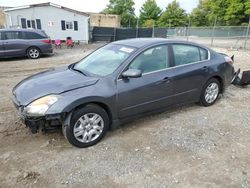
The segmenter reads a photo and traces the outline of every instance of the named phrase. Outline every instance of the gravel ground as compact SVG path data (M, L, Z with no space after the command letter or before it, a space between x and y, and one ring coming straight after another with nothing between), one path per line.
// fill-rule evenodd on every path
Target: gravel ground
M11 102L11 90L19 81L28 76L55 66L73 63L101 45L97 43L70 49L55 50L55 54L35 60L31 60L23 58L8 59L0 61L0 183L0 187L110 187L198 187L240 187L245 188L250 187L250 136L250 87L242 89L231 85L215 105L207 108L193 104L168 111L155 115L139 119L107 134L101 142L93 147L83 149L79 149L72 146L65 140L60 131L46 134L33 134L21 123ZM235 54L235 66L243 69L250 69L250 51L230 51L223 49L216 49L217 51Z

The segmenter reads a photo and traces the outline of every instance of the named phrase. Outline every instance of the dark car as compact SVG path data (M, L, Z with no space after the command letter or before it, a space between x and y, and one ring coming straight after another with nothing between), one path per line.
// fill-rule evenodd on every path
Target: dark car
M42 54L53 53L52 44L50 39L45 32L41 30L29 29L0 29L0 58L13 57L18 57L27 56L32 59L36 59L40 57L41 55Z
M23 80L13 90L13 99L14 103L26 125L34 132L40 129L46 130L54 128L59 125L62 125L63 133L70 143L78 147L85 147L93 145L100 141L108 130L115 127L129 120L176 105L190 103L199 102L204 106L209 106L215 103L220 93L223 93L226 87L231 83L234 71L232 58L220 54L206 47L190 42L174 41L163 39L129 39L110 43L98 49L83 59L76 63L70 65L39 73Z

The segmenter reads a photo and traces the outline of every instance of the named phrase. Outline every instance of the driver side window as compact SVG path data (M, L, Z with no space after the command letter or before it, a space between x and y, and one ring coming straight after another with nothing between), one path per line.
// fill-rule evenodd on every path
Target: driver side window
M138 56L136 58L130 65L129 69L138 69L142 71L142 73L147 73L151 72L156 71L170 67L169 59L168 54L168 49L166 45L162 45L160 46L154 47L147 50L142 53Z

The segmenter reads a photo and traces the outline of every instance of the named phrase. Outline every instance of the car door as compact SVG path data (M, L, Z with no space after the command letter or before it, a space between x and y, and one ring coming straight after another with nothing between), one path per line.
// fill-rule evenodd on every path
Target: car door
M134 69L138 69L142 71L142 76L138 78L121 78L117 80L117 88L118 114L119 118L124 118L135 115L167 106L172 104L173 89L171 80L173 73L171 66L168 49L168 46L164 45L154 47L146 50L136 57L131 63L128 68Z
M185 44L171 44L173 56L175 66L174 67L174 76L172 79L174 86L174 91L175 95L174 102L178 104L183 103L191 102L195 102L199 100L200 96L200 91L204 83L209 75L209 54L208 50L202 48L197 46Z
M25 40L23 39L22 32L20 31L7 31L3 32L4 37L4 41L3 44L5 56L14 56L25 55L26 51L26 49Z
M4 57L4 52L3 41L4 43L2 36L2 32L0 32L0 58Z

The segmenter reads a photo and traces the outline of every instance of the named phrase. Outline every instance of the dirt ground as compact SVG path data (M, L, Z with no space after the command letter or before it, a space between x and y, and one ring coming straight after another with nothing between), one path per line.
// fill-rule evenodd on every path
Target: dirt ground
M42 134L33 134L21 123L11 102L11 90L18 82L28 76L52 67L73 63L102 44L92 44L70 49L55 50L54 56L48 56L35 60L22 58L8 59L0 61L0 187L137 187L224 187L239 187L246 188L250 186L250 87L242 89L231 85L215 105L206 108L194 104L170 110L163 113L139 119L107 134L101 142L93 147L83 149L79 149L72 146L65 140L60 130L54 133ZM235 54L235 66L243 69L250 69L250 51L230 51L218 48L217 51Z

